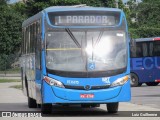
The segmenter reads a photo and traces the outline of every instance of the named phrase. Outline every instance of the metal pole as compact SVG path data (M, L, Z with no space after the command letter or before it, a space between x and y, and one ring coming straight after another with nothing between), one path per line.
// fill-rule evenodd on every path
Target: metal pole
M115 0L116 8L119 8L118 4L118 0Z

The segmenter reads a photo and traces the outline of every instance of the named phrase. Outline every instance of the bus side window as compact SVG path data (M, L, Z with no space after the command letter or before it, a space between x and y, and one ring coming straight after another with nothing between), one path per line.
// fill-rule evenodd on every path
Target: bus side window
M148 56L148 50L147 43L142 43L143 54L143 58L144 57Z
M40 21L39 21L37 22L36 23L36 46L35 44L36 48L35 53L36 63L36 67L37 69L41 69L41 36L40 25Z
M136 57L143 57L142 47L142 43L137 43L136 46Z
M153 56L153 43L150 43L149 46L149 56Z
M154 51L154 56L160 56L160 43L158 42L154 42L154 49L153 47Z

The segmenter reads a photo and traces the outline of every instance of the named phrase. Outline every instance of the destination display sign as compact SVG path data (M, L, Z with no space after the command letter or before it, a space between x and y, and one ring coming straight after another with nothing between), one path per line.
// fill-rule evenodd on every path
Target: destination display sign
M78 14L73 13L71 14L67 13L69 14L55 14L53 13L49 14L49 18L51 23L52 24L56 26L112 26L116 25L119 21L119 14L118 16L114 14L107 14L103 13L99 14L91 13L92 14L87 13L86 15L85 11L82 15L82 13L80 14L76 13Z
M83 16L79 16L73 15L75 16L55 16L55 25L115 25L116 21L115 22L115 17L113 16L95 16L97 15L93 16L87 15Z

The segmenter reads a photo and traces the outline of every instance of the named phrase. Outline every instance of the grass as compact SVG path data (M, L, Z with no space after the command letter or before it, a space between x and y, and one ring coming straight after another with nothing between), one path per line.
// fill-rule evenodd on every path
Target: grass
M13 82L21 82L21 80L17 80L9 79L0 79L0 83L4 83Z
M20 73L20 68L14 68L12 69L8 69L5 71L0 71L0 74L6 74L4 73L9 74L15 74Z
M10 88L14 88L22 90L22 85L12 85L14 86L10 86Z

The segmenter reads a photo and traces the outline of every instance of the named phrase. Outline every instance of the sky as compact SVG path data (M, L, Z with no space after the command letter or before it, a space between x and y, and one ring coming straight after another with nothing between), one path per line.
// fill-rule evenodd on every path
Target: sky
M14 3L20 1L18 0L9 0L9 3Z
M130 0L123 0L124 4L125 3ZM141 2L143 0L138 0L136 1Z

